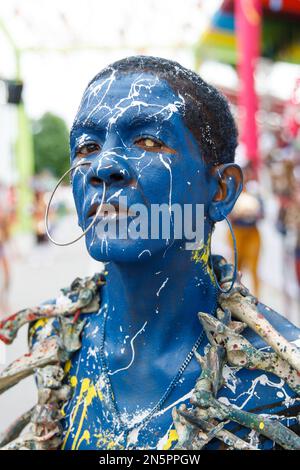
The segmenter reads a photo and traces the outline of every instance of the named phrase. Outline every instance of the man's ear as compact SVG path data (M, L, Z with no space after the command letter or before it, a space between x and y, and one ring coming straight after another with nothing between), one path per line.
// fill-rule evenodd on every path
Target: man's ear
M213 168L212 176L215 180L213 197L208 209L208 214L212 221L217 222L222 220L231 212L243 186L243 176L241 168L237 164L229 163L228 164L220 165Z

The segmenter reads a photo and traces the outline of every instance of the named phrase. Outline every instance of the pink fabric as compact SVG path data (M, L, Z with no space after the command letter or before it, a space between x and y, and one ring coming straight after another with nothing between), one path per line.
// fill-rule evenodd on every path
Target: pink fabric
M241 139L245 146L248 159L253 162L253 166L257 170L259 163L258 140L258 134L256 120L256 115L258 104L255 90L254 77L256 63L260 55L261 18L262 14L261 0L235 0L235 13L238 61L238 70L240 81L239 101L240 113L240 131Z

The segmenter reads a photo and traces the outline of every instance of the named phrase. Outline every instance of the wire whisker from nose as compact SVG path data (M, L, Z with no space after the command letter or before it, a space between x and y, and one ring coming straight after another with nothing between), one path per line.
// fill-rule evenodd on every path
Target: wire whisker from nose
M97 221L99 215L104 203L106 192L106 184L104 180L100 180L103 186L103 190L101 200L96 211L95 215L93 219L86 229L82 233L82 234L78 236L74 239L70 241L66 242L59 242L53 239L50 233L48 220L50 207L52 201L55 193L59 186L63 180L67 175L72 173L78 167L82 165L87 165L92 163L89 161L83 161L74 165L67 170L58 181L53 190L50 196L45 212L44 221L46 233L50 241L54 244L60 246L67 246L72 244L76 242L86 235L87 232L94 226Z

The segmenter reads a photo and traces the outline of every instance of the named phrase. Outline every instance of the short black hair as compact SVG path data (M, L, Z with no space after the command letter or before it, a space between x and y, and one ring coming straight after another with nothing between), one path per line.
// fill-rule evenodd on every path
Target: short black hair
M162 79L166 80L173 90L178 93L184 98L185 102L183 117L184 121L189 129L193 134L199 145L202 154L206 162L212 165L216 165L224 163L229 163L234 161L235 151L237 144L237 129L227 101L221 93L214 87L205 82L198 74L184 67L177 62L162 58L150 56L139 55L125 58L115 62L109 65L98 73L89 83L87 88L95 81L108 75L114 72L118 74L134 72L147 72L152 73Z

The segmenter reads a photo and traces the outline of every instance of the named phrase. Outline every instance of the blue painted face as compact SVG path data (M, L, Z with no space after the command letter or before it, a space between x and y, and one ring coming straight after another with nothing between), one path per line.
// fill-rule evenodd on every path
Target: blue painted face
M184 98L175 92L167 82L150 73L134 73L118 75L113 74L93 82L84 94L71 134L71 156L73 165L85 159L91 162L91 166L81 166L73 172L73 192L80 226L85 229L91 221L97 205L101 199L103 189L102 180L107 184L105 202L115 204L121 215L122 211L120 196L126 196L128 208L133 204L143 204L150 210L151 205L158 204L201 204L207 205L211 197L211 178L195 138L184 122L185 103ZM109 235L99 236L99 232L95 226L86 234L86 245L91 256L100 261L135 261L167 250L170 244L177 243L179 248L183 246L184 240L174 240L173 230L169 240L160 237L156 240L150 239L111 239ZM149 232L152 224L149 218Z

